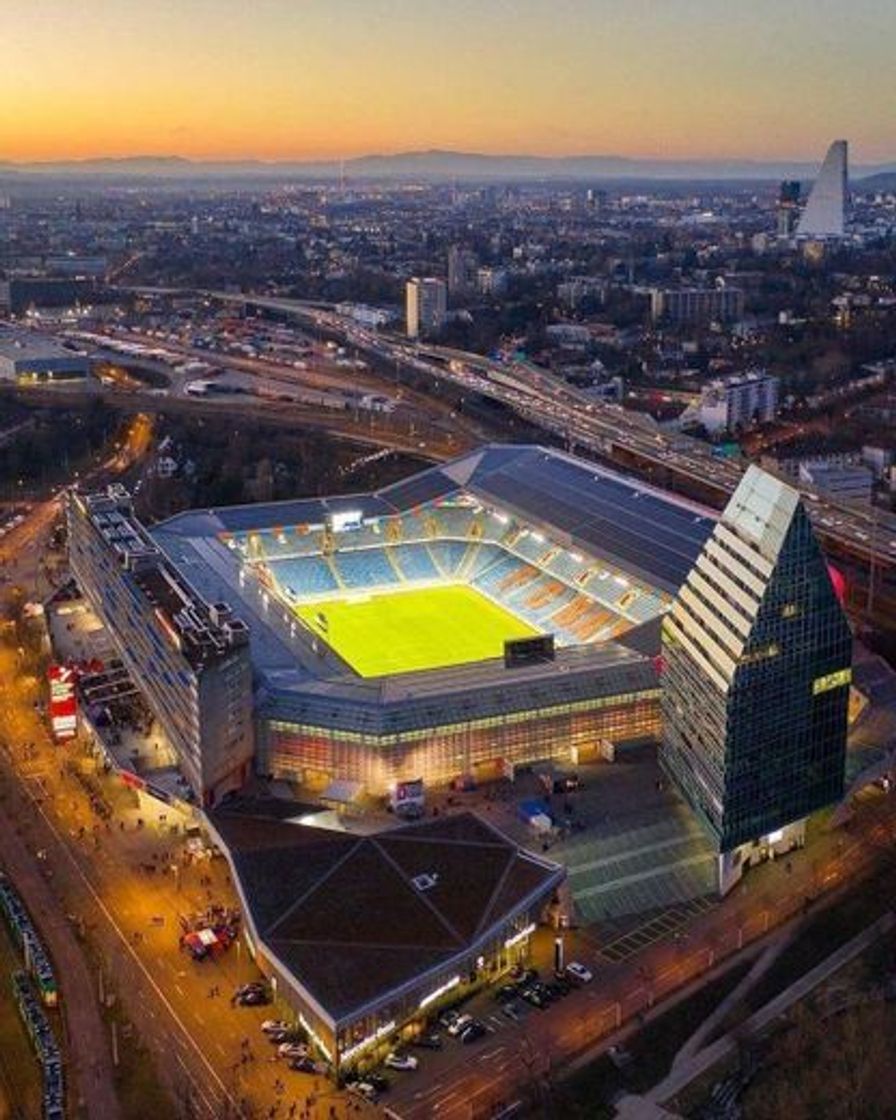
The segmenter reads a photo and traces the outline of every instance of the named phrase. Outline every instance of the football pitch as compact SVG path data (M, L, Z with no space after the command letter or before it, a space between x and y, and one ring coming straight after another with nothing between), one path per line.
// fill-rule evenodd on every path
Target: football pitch
M538 631L469 586L448 586L380 593L301 605L294 608L297 615L363 678L397 673L437 668L503 656L505 640L535 636Z

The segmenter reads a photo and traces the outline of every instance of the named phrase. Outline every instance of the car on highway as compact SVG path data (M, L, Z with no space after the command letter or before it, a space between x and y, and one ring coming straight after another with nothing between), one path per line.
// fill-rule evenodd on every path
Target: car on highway
M393 1051L386 1058L384 1063L387 1068L402 1071L412 1071L417 1069L419 1065L419 1061L415 1056L408 1054L400 1053Z
M565 973L571 979L581 984L590 983L593 979L593 974L587 967L576 961L572 961L566 966Z

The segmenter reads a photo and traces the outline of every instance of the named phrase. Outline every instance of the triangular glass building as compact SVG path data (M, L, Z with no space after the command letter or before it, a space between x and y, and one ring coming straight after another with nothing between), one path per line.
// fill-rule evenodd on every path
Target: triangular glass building
M830 145L823 164L812 188L805 208L798 224L797 236L816 237L843 237L845 230L845 213L848 190L848 145L846 140L837 140Z
M753 465L747 471L683 585L663 625L663 765L711 835L720 855L720 886L724 890L737 880L745 863L801 845L807 815L840 799L843 792L851 654L851 632L798 492Z

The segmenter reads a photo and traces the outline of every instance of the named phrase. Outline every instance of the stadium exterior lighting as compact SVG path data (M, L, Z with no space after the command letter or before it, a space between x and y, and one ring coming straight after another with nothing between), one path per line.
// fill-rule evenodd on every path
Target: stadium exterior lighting
M328 1061L332 1063L332 1054L320 1036L314 1029L303 1014L299 1013L298 1019L301 1025L308 1035L308 1037L312 1040Z
M455 975L438 988L421 999L419 1005L420 1009L423 1009L460 984L460 975Z
M583 556L579 553L571 551L569 554L570 558L576 563L583 563Z
M354 1044L341 1052L340 1057L343 1062L351 1061L358 1054L373 1044L392 1033L396 1028L396 1022L392 1020L387 1023L380 1026L372 1033L360 1041Z
M531 535L534 540L542 545L545 541L543 534L534 531Z
M504 947L507 949L511 948L527 938L535 931L536 927L535 923L530 923L515 934L505 940Z

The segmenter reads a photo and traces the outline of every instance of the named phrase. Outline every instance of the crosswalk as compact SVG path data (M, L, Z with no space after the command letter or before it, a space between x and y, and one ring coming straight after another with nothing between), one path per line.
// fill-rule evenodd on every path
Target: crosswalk
M647 921L628 933L613 940L599 950L598 957L610 963L619 963L642 951L652 944L676 934L684 929L695 917L713 908L717 904L712 898L701 897L667 910Z

